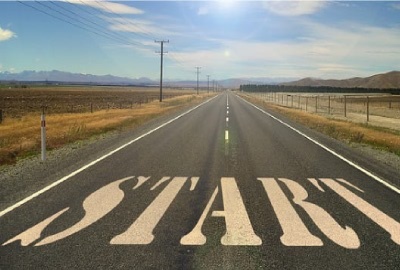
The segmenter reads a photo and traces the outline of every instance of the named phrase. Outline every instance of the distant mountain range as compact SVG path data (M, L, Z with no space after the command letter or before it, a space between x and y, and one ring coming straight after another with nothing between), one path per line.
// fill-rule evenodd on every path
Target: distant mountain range
M348 88L367 88L390 89L400 89L400 71L393 71L387 73L374 75L369 77L364 78L358 77L348 79L340 80L326 80L310 78L305 78L300 80L287 83L282 83L282 85L295 86L326 86Z
M56 70L51 71L24 71L20 73L0 72L0 81L9 81L32 82L44 82L46 81L51 82L74 83L94 84L131 85L147 85L156 83L148 78L144 78L134 79L123 77L119 77L111 75L102 75L102 76L87 74L65 72Z
M51 71L25 71L18 73L0 72L0 81L34 82L48 82L71 83L93 84L120 85L158 85L160 81L151 79L144 77L135 79L110 75L101 75L103 76L96 75L66 72L55 70ZM227 88L237 88L242 84L247 84L251 83L258 84L274 84L292 81L298 78L232 78L234 79L219 80L216 82L220 85ZM167 86L184 87L196 87L198 81L194 80L169 80L165 79L163 83ZM207 81L201 80L199 83L200 87L207 87ZM210 87L212 87L212 79L210 79Z
M365 78L359 77L341 80L327 80L311 78L306 78L299 80L296 78L279 77L275 78L266 77L248 78L234 78L216 81L221 86L227 88L239 88L240 85L247 84L277 84L295 86L321 86L361 88L372 88L391 89L396 88L400 89L400 71L393 71L383 74L379 74ZM96 75L66 72L54 70L52 71L25 71L18 73L0 72L0 81L36 82L48 82L90 84L115 85L135 85L146 86L159 84L159 80L154 80L144 77L135 79L124 77L119 77L111 75ZM194 80L166 80L164 82L165 86L186 87L196 87L198 81ZM199 83L200 87L207 87L208 81L202 80ZM210 89L214 83L210 78Z

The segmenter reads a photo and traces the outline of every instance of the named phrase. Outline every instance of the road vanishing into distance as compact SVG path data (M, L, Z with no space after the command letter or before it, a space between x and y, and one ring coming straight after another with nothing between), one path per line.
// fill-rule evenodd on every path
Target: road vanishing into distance
M232 92L227 91L177 117L165 122L158 128L147 131L97 158L87 160L85 165L52 180L52 184L39 188L30 196L11 203L0 214L0 269L270 269L400 269L400 196L396 187L390 188L379 182L379 177L364 166L359 167L341 153L346 153L325 137L320 140L315 133L279 118L252 105Z

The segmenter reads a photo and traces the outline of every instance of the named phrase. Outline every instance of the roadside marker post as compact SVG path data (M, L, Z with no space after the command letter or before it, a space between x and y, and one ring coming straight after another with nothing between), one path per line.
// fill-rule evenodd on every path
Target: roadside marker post
M46 160L46 129L45 112L45 108L43 105L42 109L41 122L41 160L44 161Z

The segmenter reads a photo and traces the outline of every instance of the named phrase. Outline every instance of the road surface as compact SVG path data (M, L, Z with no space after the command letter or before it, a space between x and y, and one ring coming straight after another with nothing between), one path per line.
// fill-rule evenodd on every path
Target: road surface
M8 205L0 214L0 269L269 269L398 269L400 262L400 197L395 187L391 189L378 182L374 174L370 174L341 156L337 151L306 137L299 131L251 105L231 92L225 92L181 116L93 160L87 160L86 165L53 180L53 185L38 189L36 193L21 202L22 198Z

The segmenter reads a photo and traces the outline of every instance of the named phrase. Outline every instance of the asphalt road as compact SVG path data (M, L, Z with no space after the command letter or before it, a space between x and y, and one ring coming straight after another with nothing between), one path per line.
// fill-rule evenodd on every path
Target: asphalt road
M11 204L0 213L0 269L270 269L398 269L400 262L400 195L378 181L267 114L260 111L232 93L226 92L162 127L108 155L86 162L89 166L53 179L58 184L19 205Z

